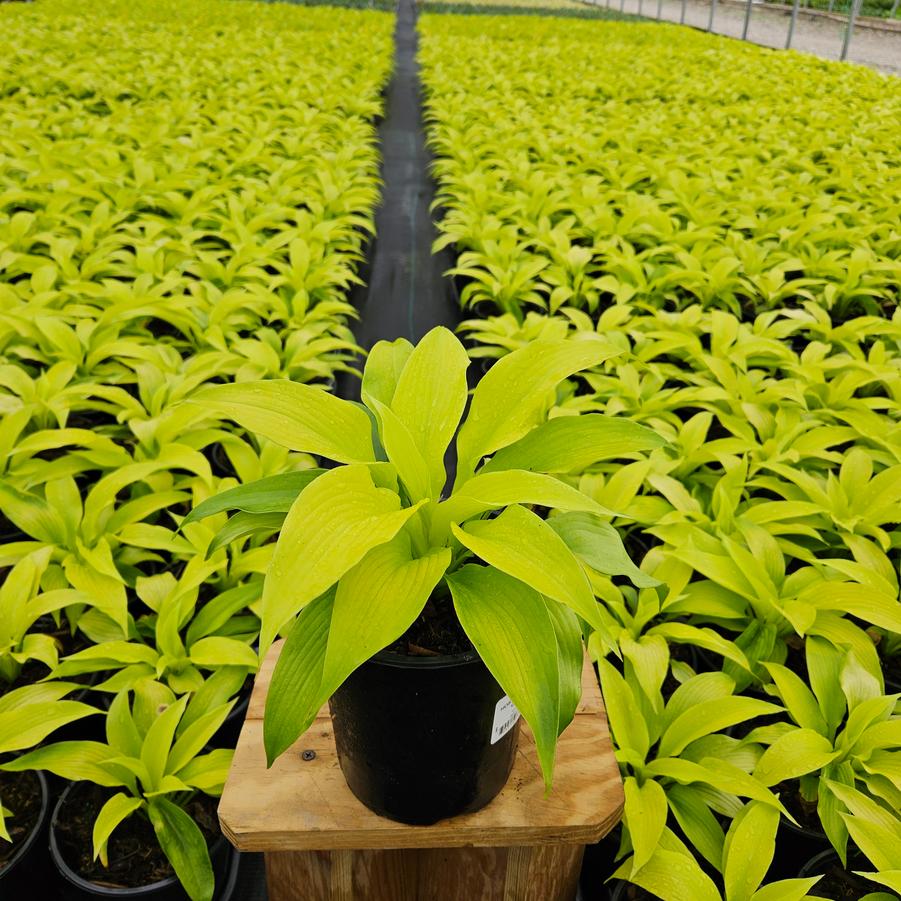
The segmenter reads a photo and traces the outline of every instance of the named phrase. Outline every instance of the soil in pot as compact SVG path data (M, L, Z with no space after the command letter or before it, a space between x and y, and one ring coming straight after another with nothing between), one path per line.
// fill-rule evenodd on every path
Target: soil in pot
M410 824L425 825L487 805L503 787L512 769L519 729L518 713L474 650L456 620L449 596L430 599L422 616L392 648L378 654L355 671L330 700L338 758L348 786L363 803L379 815Z
M18 899L26 897L53 898L48 881L46 829L49 818L50 803L47 784L42 774L30 772L19 773L0 773L0 801L14 814L5 821L13 843L0 841L0 898Z
M12 773L0 772L0 803L14 814L5 820L12 842L0 841L0 875L7 868L22 846L37 826L41 816L44 798L44 791L39 777L34 772Z
M841 861L834 850L824 851L810 859L801 869L798 875L804 878L822 874L821 880L809 891L810 896L828 899L832 901L857 901L869 893L880 892L891 894L886 887L870 881L855 874L853 870L872 871L876 870L865 857L855 849L849 848L847 868L842 867Z
M115 889L144 887L174 877L174 871L159 846L152 826L147 818L139 813L129 817L113 832L108 845L109 867L103 867L99 860L93 860L92 831L98 813L105 802L116 791L86 782L73 784L61 797L53 816L52 839L56 851L66 866L81 878L104 888ZM198 795L187 805L186 810L198 824L209 847L222 840L216 815L217 800L204 795Z
M397 655L416 657L435 657L443 655L454 655L472 652L474 648L457 620L450 595L440 595L429 600L419 617L397 641L385 650Z

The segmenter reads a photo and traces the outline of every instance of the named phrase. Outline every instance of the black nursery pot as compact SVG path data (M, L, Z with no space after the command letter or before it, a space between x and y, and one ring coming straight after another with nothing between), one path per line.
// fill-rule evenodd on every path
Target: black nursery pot
M875 870L864 857L849 846L848 869L844 868L837 853L831 848L812 857L801 868L797 876L803 878L821 875L821 879L810 891L810 896L832 899L857 899L874 892L887 892L886 887L856 875L852 870Z
M49 844L51 861L56 872L56 885L53 897L59 901L93 901L97 899L128 901L135 899L150 901L190 901L176 875L147 885L135 887L107 887L85 879L68 865L62 855L57 838L56 829L60 814L69 794L79 783L71 783L61 795L54 808L50 826ZM209 849L217 891L214 897L217 901L240 901L234 896L239 860L239 855L221 834Z
M427 825L447 817L477 810L489 803L505 785L512 768L519 732L518 720L498 739L515 712L498 683L475 652L436 657L407 657L383 651L358 668L332 697L330 705L339 762L350 789L370 809L383 816L408 824Z
M34 894L36 884L39 888L42 883L42 872L45 868L47 852L46 847L46 832L50 811L50 796L47 782L42 772L33 772L40 784L41 794L41 809L38 819L29 835L7 862L6 866L0 871L0 899L26 897L25 893Z
M772 880L793 878L798 875L798 866L805 861L830 850L832 846L824 832L796 825L781 816L774 858L768 872L768 879Z

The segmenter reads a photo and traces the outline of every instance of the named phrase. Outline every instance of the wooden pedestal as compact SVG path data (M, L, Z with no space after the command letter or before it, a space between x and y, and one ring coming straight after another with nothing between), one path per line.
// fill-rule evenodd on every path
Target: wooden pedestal
M599 840L619 821L624 797L618 769L613 755L604 708L595 675L587 659L583 675L583 697L573 722L559 739L553 791L546 797L532 735L523 721L517 755L509 782L495 800L482 810L423 827L400 824L373 814L352 795L340 772L328 708L323 708L307 733L267 771L262 741L262 719L266 692L281 643L275 645L261 667L218 812L223 832L240 851L265 851L269 901L573 901L584 847ZM303 751L316 752L311 760L303 760Z

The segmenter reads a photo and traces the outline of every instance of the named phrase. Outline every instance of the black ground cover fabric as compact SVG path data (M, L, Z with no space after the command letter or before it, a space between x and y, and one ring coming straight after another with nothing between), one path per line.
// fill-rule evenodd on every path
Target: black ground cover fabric
M434 255L430 251L437 234L430 209L435 190L430 174L431 156L426 146L417 62L416 8L413 0L400 0L397 12L394 72L386 91L385 115L379 126L383 186L381 203L375 218L377 236L371 248L368 270L364 275L367 285L354 293L352 298L361 316L353 331L359 344L368 350L377 340L404 337L414 343L436 325L456 328L461 316L451 280L442 274L454 264L450 250ZM359 380L352 377L344 379L338 390L343 397L359 398Z

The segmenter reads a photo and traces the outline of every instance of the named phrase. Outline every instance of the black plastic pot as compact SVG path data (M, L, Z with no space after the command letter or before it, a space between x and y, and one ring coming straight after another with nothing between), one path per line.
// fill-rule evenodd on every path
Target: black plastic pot
M885 886L870 881L854 874L853 870L872 871L876 869L855 849L849 847L848 868L843 867L837 853L832 849L819 853L808 860L800 869L797 876L804 878L815 876L825 877L810 890L810 895L814 897L833 898L837 897L826 880L831 878L840 882L842 889L849 890L839 897L853 897L847 892L856 891L855 897L860 898L870 893L879 892L888 892Z
M620 882L605 882L617 868L616 857L620 843L620 831L617 827L613 832L597 843L587 845L584 852L579 884L581 901L609 901L615 886Z
M781 879L793 878L798 875L798 867L800 863L828 852L833 848L824 832L795 825L782 815L776 842L776 851L767 878L771 881Z
M54 808L50 824L49 845L51 861L56 872L55 901L90 901L94 899L129 901L136 899L151 901L189 901L188 896L175 875L145 886L126 888L110 888L84 879L65 862L59 847L55 831L61 810L69 794L78 783L71 783L61 795ZM216 885L221 888L214 897L219 901L231 901L236 881L239 855L221 834L209 849Z
M50 812L50 795L46 779L42 772L34 772L40 783L42 800L40 815L32 831L12 856L5 867L0 872L0 898L13 899L35 894L35 887L41 888L41 872L46 869L46 833Z
M339 762L350 789L368 807L380 815L409 824L426 825L457 814L475 811L489 803L504 786L512 768L519 731L519 721L492 744L496 715L503 719L505 693L475 652L439 657L407 657L383 651L359 667L333 696L330 703Z

